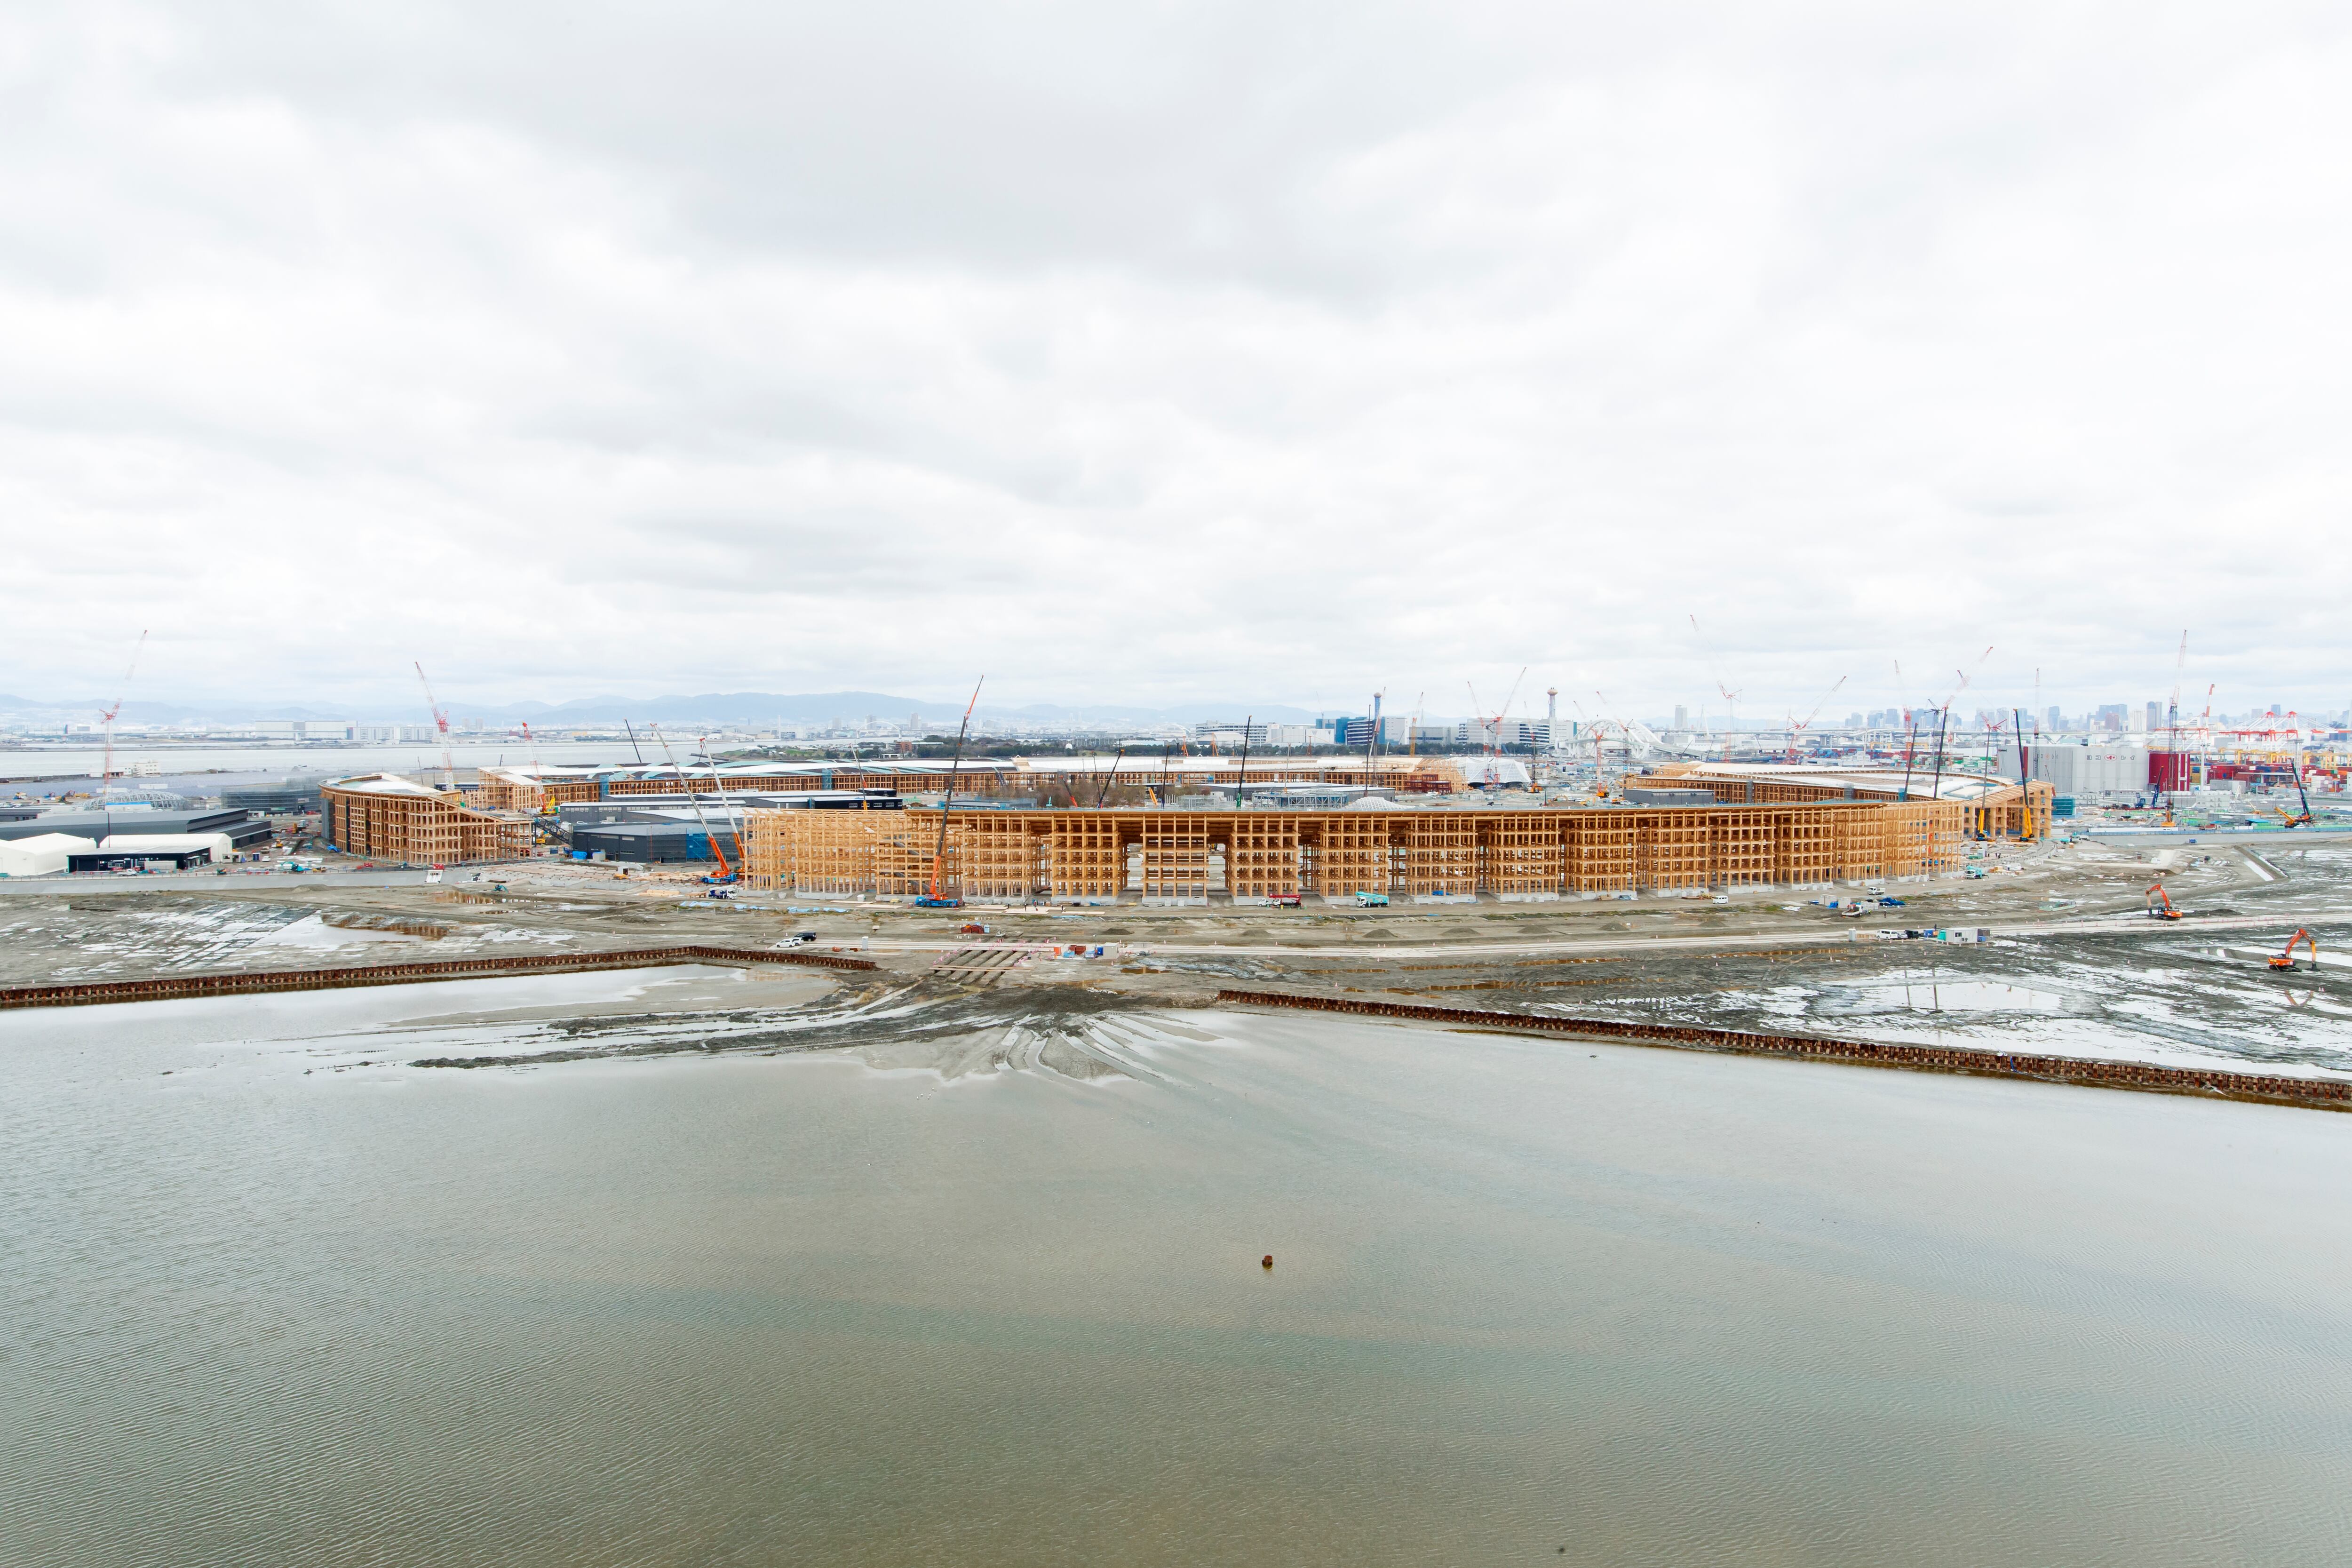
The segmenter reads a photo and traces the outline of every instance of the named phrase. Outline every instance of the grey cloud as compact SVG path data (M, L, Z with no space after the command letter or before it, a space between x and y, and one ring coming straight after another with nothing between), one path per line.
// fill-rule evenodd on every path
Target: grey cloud
M330 689L372 689L433 648L488 695L846 687L947 691L984 666L1010 700L1170 702L1201 693L1499 689L1527 663L1529 689L1638 710L1738 686L1745 711L1802 710L1841 673L1854 708L1895 700L1892 667L1935 672L1998 649L1973 688L2079 703L2168 684L2177 623L2193 626L2191 668L2281 694L2342 657L2341 590L2352 117L2337 90L2352 39L2329 9L2001 8L1492 7L764 7L244 6L16 12L0 26L0 509L20 571L0 592L22 677L112 661L118 618L155 623L189 694L280 687L289 668ZM95 536L166 569L89 587Z

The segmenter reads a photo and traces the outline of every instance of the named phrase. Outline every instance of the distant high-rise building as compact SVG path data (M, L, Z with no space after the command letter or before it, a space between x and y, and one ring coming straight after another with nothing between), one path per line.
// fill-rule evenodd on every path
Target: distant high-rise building
M2164 729L2167 723L2166 704L2150 700L2146 705L2146 729L2152 732Z
M1674 710L1674 726L1677 731L1687 730L1689 726L1688 708L1684 705L1676 705Z
M2044 716L2044 726L2051 731L2059 731L2064 728L2061 709L2054 705L2048 708Z

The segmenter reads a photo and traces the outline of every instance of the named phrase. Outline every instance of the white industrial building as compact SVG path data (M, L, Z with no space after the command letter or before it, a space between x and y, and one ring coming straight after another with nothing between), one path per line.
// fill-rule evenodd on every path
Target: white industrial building
M2053 743L2027 747L2029 777L2051 783L2056 795L2091 800L2146 794L2149 786L2149 752L2139 746ZM2014 781L2018 771L2018 750L2014 745L2002 748L1997 773L2002 778Z

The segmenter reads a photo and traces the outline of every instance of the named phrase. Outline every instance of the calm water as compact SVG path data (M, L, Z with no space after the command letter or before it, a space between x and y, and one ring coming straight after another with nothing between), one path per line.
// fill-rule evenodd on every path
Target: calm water
M1126 1073L879 1071L857 1057L668 1060L457 1074L389 1067L373 1020L449 1008L449 987L0 1016L0 1563L421 1564L1329 1563L2313 1564L2352 1559L2344 1483L2352 1476L2352 1117L1423 1031L1350 1021L1192 1015L1103 1023L1056 1059L1127 1065Z

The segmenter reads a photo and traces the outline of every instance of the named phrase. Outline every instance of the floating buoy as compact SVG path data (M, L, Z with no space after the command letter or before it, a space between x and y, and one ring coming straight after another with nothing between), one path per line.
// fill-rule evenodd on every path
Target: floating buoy
M1273 1255L1267 1254L1262 1260L1262 1268L1270 1270L1274 1266L1275 1260Z

